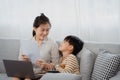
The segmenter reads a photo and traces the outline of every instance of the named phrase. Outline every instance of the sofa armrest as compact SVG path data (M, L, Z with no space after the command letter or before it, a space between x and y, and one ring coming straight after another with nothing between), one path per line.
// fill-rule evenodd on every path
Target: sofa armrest
M81 75L72 74L68 73L47 73L44 75L43 76L40 80L81 80Z
M110 80L120 80L120 70L115 76L109 79Z
M7 76L5 73L0 73L0 80L12 80L12 78Z
M0 61L0 73L6 73L4 66L3 61Z

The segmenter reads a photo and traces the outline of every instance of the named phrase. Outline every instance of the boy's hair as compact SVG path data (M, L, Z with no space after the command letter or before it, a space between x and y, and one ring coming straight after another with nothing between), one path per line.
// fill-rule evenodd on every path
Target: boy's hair
M64 39L65 42L66 40L69 44L73 46L73 50L72 54L77 55L79 51L80 52L82 50L84 43L84 42L77 37L72 35L68 35L70 36L66 36Z

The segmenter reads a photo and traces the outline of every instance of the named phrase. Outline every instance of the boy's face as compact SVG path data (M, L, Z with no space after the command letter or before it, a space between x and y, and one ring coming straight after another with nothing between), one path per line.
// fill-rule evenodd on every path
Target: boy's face
M68 51L72 51L73 50L73 46L68 43L68 42L64 40L60 45L59 50L62 52Z

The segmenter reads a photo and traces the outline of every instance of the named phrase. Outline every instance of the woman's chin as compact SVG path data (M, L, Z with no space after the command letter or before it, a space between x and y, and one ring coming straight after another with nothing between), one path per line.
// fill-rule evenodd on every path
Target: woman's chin
M43 40L47 37L41 37L40 40Z

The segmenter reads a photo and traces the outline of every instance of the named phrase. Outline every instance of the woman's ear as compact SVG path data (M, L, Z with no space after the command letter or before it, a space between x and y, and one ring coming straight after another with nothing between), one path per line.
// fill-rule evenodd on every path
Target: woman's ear
M33 27L33 30L36 31L36 29L37 28Z

